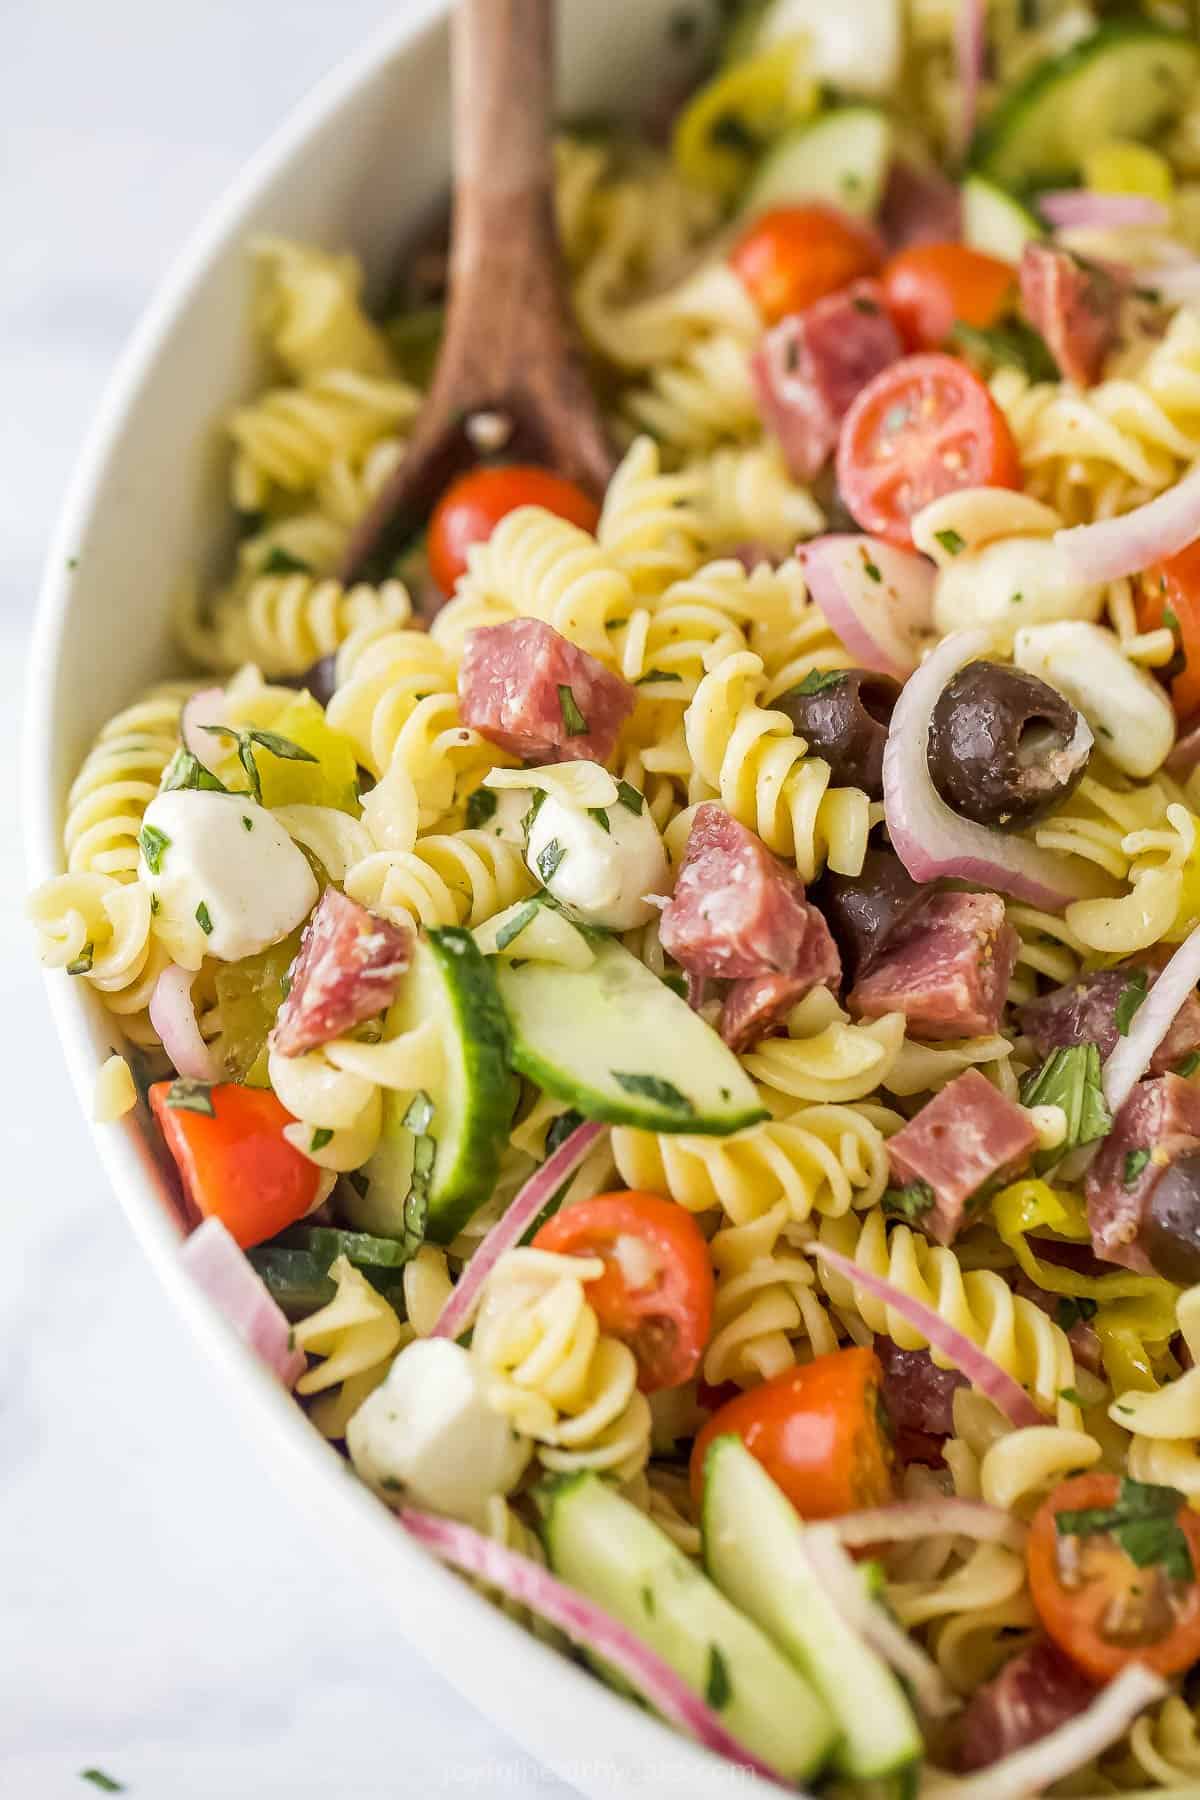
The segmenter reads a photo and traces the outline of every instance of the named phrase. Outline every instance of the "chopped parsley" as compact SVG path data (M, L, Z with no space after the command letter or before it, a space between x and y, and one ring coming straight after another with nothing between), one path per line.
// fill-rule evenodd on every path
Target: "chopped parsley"
M1060 1048L1052 1052L1038 1069L1027 1074L1021 1084L1021 1102L1027 1108L1039 1105L1056 1105L1066 1116L1066 1130L1063 1142L1052 1151L1041 1152L1035 1162L1040 1169L1060 1161L1070 1150L1105 1137L1112 1128L1112 1116L1104 1098L1098 1045L1093 1043Z
M652 668L638 677L634 685L644 685L653 682L679 682L683 679L679 673L656 668Z
M491 790L482 786L475 789L469 797L466 810L466 823L469 828L478 829L486 825L495 815L498 805L498 796Z
M1128 1152L1125 1157L1123 1168L1123 1184L1126 1189L1132 1189L1150 1160L1150 1150L1142 1148Z
M660 1077L642 1073L611 1070L612 1077L625 1092L644 1097L674 1111L691 1115L694 1111L693 1103L674 1084Z
M261 780L255 756L255 748L261 748L283 760L318 763L317 756L292 740L275 733L255 728L242 729L220 725L204 725L200 728L211 734L232 739L236 743L238 759L248 779L250 792L256 801L262 802Z
M725 1658L716 1643L709 1646L709 1657L705 1691L706 1702L715 1711L721 1711L728 1703L732 1696L732 1687Z
M633 814L640 815L643 811L645 802L644 795L630 784L623 780L619 780L617 785L618 789L618 802Z
M547 886L565 858L566 848L555 838L544 845L537 857L537 867L543 883Z
M94 943L89 941L83 947L79 955L68 964L66 970L68 975L76 976L86 974L92 970L94 958Z
M1058 1390L1058 1397L1069 1404L1082 1407L1083 1402L1078 1390L1073 1387L1065 1387Z
M1077 1323L1085 1323L1095 1316L1097 1309L1097 1301L1082 1297L1078 1298L1068 1297L1059 1300L1054 1312L1054 1320L1065 1333L1069 1333Z
M160 873L162 865L162 858L171 841L167 834L155 826L143 824L138 835L139 844L147 866L152 874Z
M1175 1072L1181 1077L1186 1078L1192 1076L1200 1066L1200 1051L1193 1051L1182 1059L1176 1066Z
M570 736L586 735L588 729L588 724L575 699L572 688L567 684L559 684L557 690L560 710L565 728Z
M959 532L951 528L947 528L934 533L935 538L949 556L956 556L966 549L966 541Z
M1185 1502L1183 1494L1170 1487L1142 1483L1123 1476L1115 1506L1059 1511L1054 1522L1061 1536L1089 1536L1107 1533L1116 1539L1132 1562L1140 1568L1158 1565L1171 1581L1190 1582L1196 1575L1186 1535L1178 1523L1178 1515Z
M600 828L607 834L611 835L611 827L607 811L603 807L588 808L589 815Z
M125 1791L125 1785L98 1768L93 1767L80 1771L80 1779L89 1783L99 1790L106 1793L120 1793Z
M213 928L211 917L207 903L201 899L196 908L195 915L196 921L205 935L211 935Z
M316 1153L323 1149L332 1141L333 1133L331 1129L323 1127L317 1127L313 1130L310 1142L310 1153Z
M886 1189L881 1198L883 1212L918 1222L934 1206L936 1197L930 1184L918 1179L898 1187Z
M181 746L175 753L162 775L159 791L194 790L202 791L227 792L223 783L203 765L193 753Z
M495 942L496 952L502 952L523 932L540 909L541 904L540 899L535 897L524 903L497 932Z
M245 831L250 832L254 829L253 821L248 815L242 815L242 824Z
M811 697L837 688L846 681L845 671L824 671L811 670L802 681L781 697L785 699Z
M1024 594L1020 591L1016 591L1010 596L1009 605L1016 605L1022 603Z
M862 564L864 572L871 581L878 584L882 582L882 573L878 566L864 552L862 558Z
M178 1077L171 1083L166 1096L166 1104L170 1109L195 1112L210 1117L216 1116L211 1094L211 1084L190 1078Z
M280 545L273 545L259 565L258 573L262 575L278 575L292 573L313 574L312 565L290 552Z
M1144 970L1131 971L1129 979L1118 998L1114 1011L1114 1021L1119 1035L1123 1037L1128 1035L1134 1017L1147 995L1147 976Z

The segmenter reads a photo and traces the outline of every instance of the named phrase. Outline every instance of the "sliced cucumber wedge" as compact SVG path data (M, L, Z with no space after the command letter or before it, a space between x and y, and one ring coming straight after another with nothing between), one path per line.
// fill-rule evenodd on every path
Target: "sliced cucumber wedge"
M1157 27L1143 20L1112 21L1059 56L1039 64L1005 96L977 134L971 157L973 169L1015 192L1072 183L1078 176L1085 158L1099 144L1113 137L1149 138L1186 106L1200 74L1200 44L1189 34Z
M974 174L967 177L962 186L963 220L963 238L972 248L1017 264L1027 243L1042 236L1042 229L1033 213L1004 189L984 176Z
M883 1662L845 1624L803 1555L803 1527L791 1504L737 1437L727 1436L714 1439L706 1458L702 1518L704 1560L708 1574L729 1600L757 1624L810 1681L837 1719L841 1735L834 1762L844 1774L864 1781L894 1775L920 1761L923 1735L899 1682Z
M600 943L592 966L582 971L536 963L497 967L496 981L512 1030L512 1065L545 1091L567 1102L586 1117L658 1132L727 1135L766 1116L750 1078L718 1036L687 1004L620 944Z
M856 106L834 109L815 122L787 133L770 149L759 164L740 203L739 212L746 217L775 206L804 201L825 201L862 218L873 216L879 207L892 153L893 129L886 115L872 107Z
M552 1571L621 1622L661 1656L719 1714L731 1733L788 1781L799 1781L818 1771L832 1749L836 1731L828 1711L807 1682L756 1626L740 1614L654 1523L590 1471L546 1483L538 1492L543 1510L542 1533Z
M428 1178L425 1235L434 1242L447 1243L493 1191L516 1100L516 1084L509 1067L510 1033L490 966L467 931L456 928L433 929L420 941L400 992L385 1021L385 1038L398 1037L428 1018L438 1021L442 1054L440 1074L426 1086L432 1109L427 1135L434 1140L433 1166ZM345 1209L352 1225L377 1235L399 1237L406 1232L405 1206L413 1183L416 1136L405 1122L413 1095L389 1092L384 1095L384 1127L378 1150L353 1182L348 1182Z

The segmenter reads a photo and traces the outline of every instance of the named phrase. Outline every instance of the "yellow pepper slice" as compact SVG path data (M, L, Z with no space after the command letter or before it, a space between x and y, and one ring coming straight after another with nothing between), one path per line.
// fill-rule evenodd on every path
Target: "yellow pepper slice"
M323 805L357 816L359 809L357 794L357 763L352 745L345 736L328 725L322 706L305 691L272 716L261 720L262 728L289 739L318 758L315 763L280 759L264 749L257 757L265 806L272 807L297 803Z
M1086 186L1097 193L1142 195L1166 203L1171 201L1174 183L1170 165L1161 154L1136 140L1112 138L1097 146L1084 160L1083 173Z
M766 143L790 126L812 116L819 103L819 86L806 72L806 47L803 38L787 38L748 58L724 67L696 93L681 115L674 130L672 153L677 170L687 182L731 200L742 186Z

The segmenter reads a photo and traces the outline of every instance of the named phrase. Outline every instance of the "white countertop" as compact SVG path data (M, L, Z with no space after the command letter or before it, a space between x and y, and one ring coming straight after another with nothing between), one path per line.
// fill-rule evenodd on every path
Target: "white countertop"
M425 1667L367 1586L344 1571L242 1438L212 1373L169 1309L105 1185L66 1079L20 906L24 879L14 800L13 750L25 645L44 543L76 448L115 357L170 257L245 158L319 75L405 0L29 0L6 8L0 75L0 223L6 273L0 287L0 764L0 964L4 998L0 1314L0 1794L15 1800L83 1800L82 1769L99 1766L140 1800L464 1795L565 1800L569 1790L534 1764Z

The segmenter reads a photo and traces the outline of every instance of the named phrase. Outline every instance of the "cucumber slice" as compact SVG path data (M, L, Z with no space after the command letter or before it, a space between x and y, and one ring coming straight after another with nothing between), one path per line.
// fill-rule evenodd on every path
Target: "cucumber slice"
M1113 136L1149 139L1187 104L1200 72L1200 46L1192 36L1137 20L1108 23L1061 55L1039 64L1005 96L977 134L970 159L974 169L1015 192L1073 183L1087 154Z
M738 208L742 217L757 213L772 206L810 200L827 202L857 216L872 217L879 208L892 151L893 129L885 114L868 106L836 108L814 123L786 133L760 161Z
M963 238L969 246L1001 259L1018 263L1027 243L1042 236L1043 232L1035 216L1017 199L984 176L974 174L967 177L962 186L963 218Z
M727 1135L766 1116L750 1078L713 1030L623 946L611 941L598 945L593 965L582 971L533 962L499 967L495 976L512 1031L512 1061L516 1070L587 1117L659 1132Z
M834 1756L836 1765L845 1775L864 1780L894 1775L920 1761L923 1749L922 1734L898 1680L887 1667L845 1624L803 1557L803 1526L790 1503L737 1436L723 1436L713 1441L706 1458L702 1521L705 1566L711 1578L732 1603L748 1615L807 1677L837 1719L842 1736Z
M516 1100L517 1086L509 1068L509 1030L491 970L468 932L455 927L430 930L418 943L413 962L385 1022L385 1037L395 1037L431 1017L441 1023L442 1069L427 1089L433 1108L428 1134L434 1141L434 1160L429 1182L425 1235L434 1242L447 1243L493 1191ZM345 1197L344 1209L352 1225L380 1236L401 1237L405 1232L405 1204L412 1185L415 1137L404 1121L413 1096L389 1091L384 1097L384 1126L379 1147Z
M828 1711L805 1680L757 1627L739 1613L654 1523L591 1472L583 1471L544 1485L538 1492L543 1511L542 1534L552 1571L632 1630L718 1711L731 1733L787 1780L798 1781L814 1773L830 1754L836 1733Z

